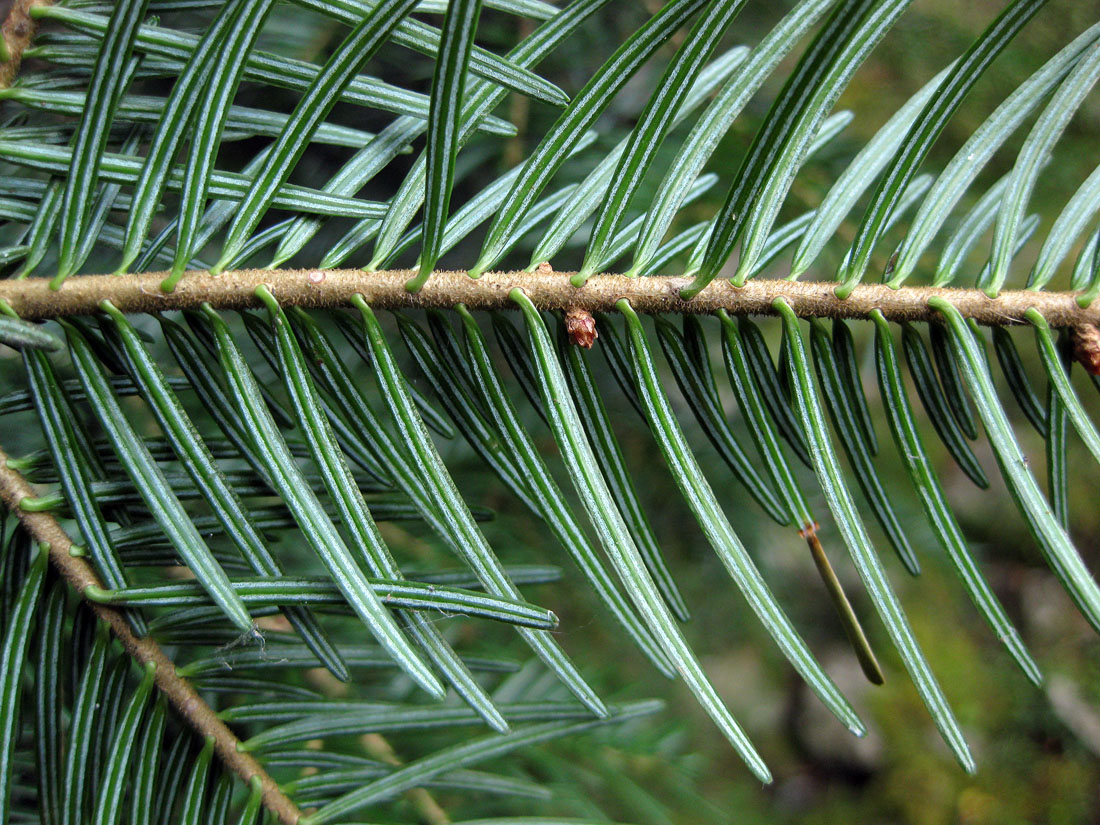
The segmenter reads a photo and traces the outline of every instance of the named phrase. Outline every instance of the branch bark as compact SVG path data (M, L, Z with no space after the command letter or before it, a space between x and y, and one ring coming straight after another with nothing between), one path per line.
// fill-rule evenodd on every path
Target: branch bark
M239 739L218 717L213 709L200 697L191 684L177 673L174 664L153 639L136 637L120 610L87 600L87 604L99 619L107 623L131 656L140 664L156 663L155 684L192 728L202 737L213 737L216 751L223 763L247 784L255 777L261 781L263 805L284 825L295 825L302 814L252 755L238 751ZM42 512L35 513L22 511L19 504L24 498L36 496L35 492L21 474L7 466L8 455L0 447L0 497L11 513L15 514L36 541L48 543L51 562L68 583L81 594L90 585L103 586L95 571L86 561L70 554L72 541L52 515Z
M638 312L708 314L721 309L736 315L774 315L773 301L783 297L800 317L867 319L876 308L890 321L935 321L939 314L928 307L928 299L936 295L950 301L965 316L989 327L1025 323L1025 311L1034 306L1054 328L1100 324L1100 301L1085 309L1076 304L1076 292L1005 291L993 300L977 289L910 287L895 289L879 284L861 284L844 300L834 295L835 283L755 279L738 289L725 280L716 280L689 302L679 298L679 291L691 281L682 277L629 278L611 274L592 277L584 287L575 288L568 282L572 272L490 272L475 281L462 271L436 271L421 291L411 295L404 285L415 273L411 270L254 270L227 271L216 277L201 271L187 273L171 293L160 290L167 273L79 276L68 279L59 290L50 290L47 279L0 281L0 294L24 320L37 320L94 313L105 298L125 313L143 313L194 308L205 302L218 309L241 309L261 306L253 291L265 283L282 304L316 308L346 307L352 295L360 292L371 305L385 309L451 307L461 302L473 310L515 308L507 293L521 287L540 309L613 311L616 301L625 297Z
M8 53L8 59L0 67L0 89L8 88L17 76L24 51L29 47L35 31L35 23L30 12L33 7L51 4L49 0L14 0L2 27L3 41Z

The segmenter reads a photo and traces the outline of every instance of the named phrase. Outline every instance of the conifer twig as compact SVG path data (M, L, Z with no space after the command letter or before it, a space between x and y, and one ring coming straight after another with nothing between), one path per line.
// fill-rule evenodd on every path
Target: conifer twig
M188 272L170 293L159 288L167 273L75 276L68 279L57 291L44 279L0 281L0 294L24 320L37 320L95 313L102 300L109 300L124 313L143 313L194 308L206 302L216 309L241 309L261 306L254 290L265 283L283 306L296 305L308 308L346 307L354 294L362 294L368 303L378 308L450 308L462 302L471 310L513 309L508 292L520 287L540 309L614 311L616 302L625 297L638 312L708 314L723 309L734 315L774 315L773 302L782 297L800 317L867 319L876 308L890 321L939 321L939 314L927 305L932 296L949 300L964 317L990 327L1026 323L1025 314L1033 306L1053 328L1100 324L1100 300L1083 309L1074 292L1007 290L994 299L977 289L916 287L892 288L882 284L861 284L845 300L834 295L835 283L756 279L739 288L722 279L714 281L688 302L679 293L692 279L681 277L629 277L609 274L594 276L580 289L569 284L572 273L551 271L487 273L475 280L462 271L435 271L420 292L409 293L404 286L416 273L411 270L366 271L358 270L253 269L224 272L215 277L206 272Z
M2 27L3 46L6 52L5 59L0 64L0 89L8 88L17 76L24 52L31 42L35 29L35 22L31 15L31 9L37 6L50 5L51 0L14 0Z
M178 674L174 664L152 638L136 636L122 613L116 608L86 600L87 605L99 619L108 624L125 649L140 666L151 662L156 665L155 684L192 729L201 737L213 737L216 752L226 766L247 784L258 778L261 784L263 804L282 825L295 825L302 813L251 754L237 750L240 741L195 690L191 683ZM11 513L18 517L33 539L48 544L51 563L68 583L81 594L90 586L103 587L102 582L88 562L69 553L73 542L54 517L47 512L29 512L21 509L20 502L37 494L23 476L8 466L9 456L0 447L0 499Z

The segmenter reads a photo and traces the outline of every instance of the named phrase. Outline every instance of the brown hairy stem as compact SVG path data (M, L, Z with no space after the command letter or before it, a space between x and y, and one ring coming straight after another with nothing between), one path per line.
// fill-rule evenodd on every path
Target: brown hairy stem
M14 0L2 27L2 36L9 55L8 60L0 65L0 89L8 88L17 76L24 51L29 47L35 31L35 23L30 14L32 8L51 4L51 0Z
M142 666L151 662L156 665L155 684L184 719L201 737L213 737L216 752L225 765L247 784L257 777L261 781L263 805L284 825L296 825L301 812L251 754L238 751L239 740L201 697L187 680L179 676L173 663L153 639L137 637L120 611L116 608L86 600L87 606L110 627L128 653ZM37 495L23 476L9 467L7 454L0 447L0 498L9 511L17 516L35 541L48 543L51 562L67 582L82 594L88 586L104 586L93 568L83 559L70 555L71 540L54 517L47 512L25 512L20 507L21 500Z
M890 321L938 321L938 313L928 307L928 299L936 295L950 301L962 315L988 327L1024 323L1026 310L1034 306L1054 328L1100 324L1100 300L1082 309L1071 292L1005 291L993 300L979 290L918 287L891 288L881 284L861 284L844 300L835 297L836 283L754 279L738 289L725 280L715 280L689 302L678 295L691 279L682 277L629 278L619 275L595 275L581 289L571 286L568 272L544 271L487 273L475 281L462 271L436 271L421 291L411 295L404 284L417 273L410 270L379 271L278 269L229 271L216 276L200 271L187 273L170 294L159 288L167 273L77 276L67 279L58 291L50 289L47 279L0 281L0 294L23 319L33 320L94 313L105 298L127 314L195 308L205 302L217 309L241 309L261 306L253 291L266 283L282 305L329 308L347 305L352 295L359 293L373 306L387 309L467 306L470 310L515 309L508 295L512 288L522 288L539 309L614 311L616 301L625 297L638 312L708 314L723 309L734 315L775 315L772 303L782 297L800 317L867 319L876 308Z

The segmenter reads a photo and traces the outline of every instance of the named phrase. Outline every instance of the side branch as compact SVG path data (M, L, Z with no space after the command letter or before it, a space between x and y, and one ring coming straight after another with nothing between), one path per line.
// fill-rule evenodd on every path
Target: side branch
M35 31L35 23L30 12L33 7L50 4L50 0L14 0L2 27L3 44L7 53L6 59L0 66L0 90L10 87L18 73L24 51L29 47Z
M927 305L934 295L950 301L962 315L988 327L1024 323L1027 310L1033 307L1055 328L1100 324L1100 301L1082 309L1071 292L1005 291L993 300L977 289L892 288L879 284L861 284L844 300L835 296L836 283L754 279L738 289L725 280L715 280L689 302L678 295L691 279L681 277L628 278L620 275L597 275L579 289L569 283L571 272L489 272L475 281L462 271L436 271L421 291L411 295L404 287L415 271L309 270L234 270L215 277L206 272L188 272L170 294L159 288L167 273L70 277L59 290L50 290L47 279L0 281L0 294L23 319L34 320L94 313L105 298L125 313L143 313L194 308L205 302L218 309L241 309L261 306L253 291L265 283L282 304L318 308L346 306L353 294L361 293L370 305L386 309L448 307L461 303L474 310L515 308L507 294L518 286L540 309L614 311L616 301L626 298L638 312L708 314L721 309L735 315L774 315L773 302L782 297L800 317L867 319L876 308L891 322L938 320L938 314Z
M283 825L294 825L300 817L299 810L252 755L238 751L239 740L186 680L177 674L174 664L153 639L136 637L120 610L88 600L86 604L99 618L109 625L128 653L141 665L152 662L156 665L155 684L187 722L202 737L213 737L216 751L224 764L247 784L257 777L261 781L263 803ZM0 497L10 512L16 515L34 539L49 544L50 561L71 586L81 593L90 585L103 586L92 567L85 560L69 555L72 541L52 515L42 512L34 513L21 510L20 501L36 494L22 475L7 466L8 455L0 448Z

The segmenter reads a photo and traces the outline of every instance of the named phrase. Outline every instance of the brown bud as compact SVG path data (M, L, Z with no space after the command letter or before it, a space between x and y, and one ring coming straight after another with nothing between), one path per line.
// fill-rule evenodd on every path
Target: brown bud
M817 532L820 528L820 524L815 521L814 522L805 524L798 530L799 537L809 540L812 537L816 537Z
M586 349L591 349L598 335L594 318L588 311L579 309L569 309L565 316L565 326L571 342Z
M537 273L544 275L552 274L553 270L552 266L548 261L544 261L539 264L537 268Z
M1071 332L1071 339L1074 357L1086 370L1091 375L1100 375L1100 329L1090 324L1083 324L1073 328Z

